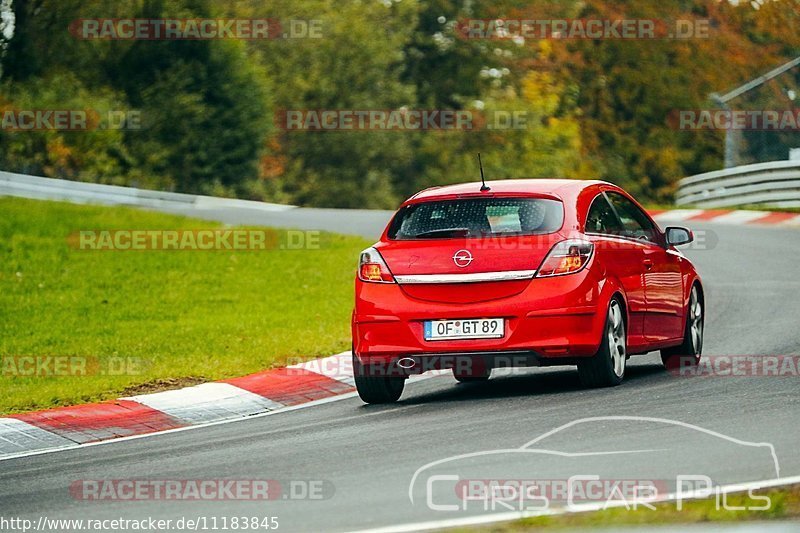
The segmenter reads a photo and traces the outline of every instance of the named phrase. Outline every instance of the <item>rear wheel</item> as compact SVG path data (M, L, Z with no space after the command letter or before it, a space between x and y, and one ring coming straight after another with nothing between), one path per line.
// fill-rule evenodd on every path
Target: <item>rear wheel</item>
M704 323L704 306L699 294L698 286L694 285L691 291L684 332L684 338L682 344L678 346L661 350L661 358L665 367L671 370L689 366L696 366L700 361L703 343Z
M370 376L367 368L363 366L357 356L353 353L353 365L355 385L359 396L364 402L372 404L383 404L396 402L400 397L404 389L405 377L400 377Z
M604 332L598 352L592 357L578 364L578 372L580 380L585 386L596 387L616 386L622 382L625 373L627 353L626 346L626 334L622 308L620 302L616 299L612 299L608 310Z

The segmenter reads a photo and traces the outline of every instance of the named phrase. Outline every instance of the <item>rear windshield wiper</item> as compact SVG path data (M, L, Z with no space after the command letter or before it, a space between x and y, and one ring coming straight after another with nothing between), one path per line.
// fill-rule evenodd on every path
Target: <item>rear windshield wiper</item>
M452 236L467 236L471 233L469 228L447 228L443 229L440 229L428 231L408 236L408 238L430 238Z

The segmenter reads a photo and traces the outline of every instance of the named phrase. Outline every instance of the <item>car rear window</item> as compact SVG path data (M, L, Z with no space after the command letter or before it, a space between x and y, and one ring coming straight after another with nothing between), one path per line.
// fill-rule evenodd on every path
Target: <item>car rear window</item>
M470 198L464 199L425 202L409 205L400 210L391 223L388 234L389 238L397 240L516 235L544 234L555 232L561 228L564 217L563 204L556 200L540 198Z

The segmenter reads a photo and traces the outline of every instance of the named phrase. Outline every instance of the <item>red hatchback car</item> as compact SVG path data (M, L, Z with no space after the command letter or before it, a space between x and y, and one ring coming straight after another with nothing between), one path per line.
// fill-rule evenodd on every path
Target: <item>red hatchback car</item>
M376 244L361 253L355 286L355 305L352 320L354 378L361 399L371 404L397 401L409 375L435 369L451 369L460 382L487 380L494 367L577 365L580 381L589 386L613 386L622 382L628 356L658 350L666 367L698 363L702 349L704 306L703 285L693 265L675 246L691 242L694 236L687 228L669 227L664 232L628 193L616 186L602 181L522 179L488 182L486 187L471 183L425 189L403 203Z

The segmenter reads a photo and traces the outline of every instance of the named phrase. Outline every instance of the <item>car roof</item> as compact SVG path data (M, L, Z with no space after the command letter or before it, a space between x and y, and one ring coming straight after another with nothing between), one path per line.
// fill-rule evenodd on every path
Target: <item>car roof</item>
M597 180L565 179L526 178L486 181L491 190L486 193L515 194L536 194L551 195L563 198L575 196L581 191L591 186L601 184L611 185L605 182ZM429 200L444 197L450 197L464 195L480 195L481 181L433 187L424 190L411 197L408 201Z

